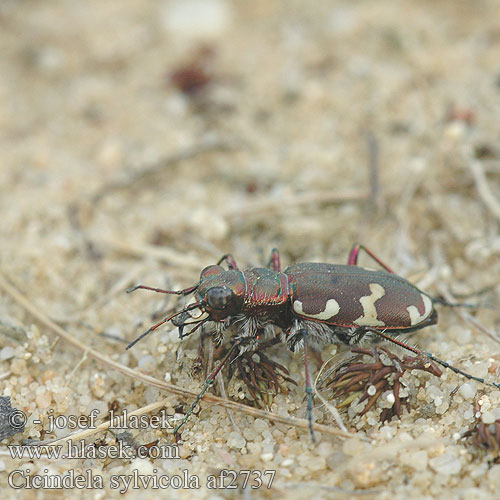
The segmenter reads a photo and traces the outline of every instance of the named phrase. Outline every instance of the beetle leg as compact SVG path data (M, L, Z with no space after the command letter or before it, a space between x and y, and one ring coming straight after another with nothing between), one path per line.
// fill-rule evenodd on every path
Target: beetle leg
M477 308L481 306L479 304L465 303L455 302L451 302L447 301L444 297L440 296L432 297L433 296L430 297L433 303L435 303L440 304L446 307L458 307L473 308Z
M313 405L313 391L310 378L309 363L309 356L307 342L307 328L302 328L299 332L303 338L304 355L305 371L305 385L306 383L305 391L307 399L307 410L309 426L310 433L312 441L316 442L313 429L313 417L312 413Z
M385 339L424 358L428 358L444 367L449 369L458 374L461 375L470 380L474 380L481 383L500 389L500 383L490 381L480 377L474 376L457 368L445 361L435 356L431 353L419 349L389 335L379 330L371 329L370 331Z
M237 265L235 260L231 254L226 254L221 257L217 263L218 266L219 265L223 262L227 262L225 263L227 264L229 269L237 270L239 269Z
M352 329L348 332L350 336L348 340L348 345L359 345L361 339L365 336L367 332L365 328L360 327L362 328L357 327Z
M376 255L363 245L359 244L355 244L352 248L349 254L348 261L347 265L357 265L357 261L359 254L360 250L363 250L374 260L383 268L390 273L395 274L393 270L379 259Z
M277 248L273 248L271 252L271 256L268 264L267 267L269 267L273 270L277 272L281 271L280 259L279 252Z
M217 367L213 370L207 378L204 386L200 392L196 397L193 403L183 419L179 425L174 429L174 434L177 434L179 430L186 422L189 418L195 408L203 397L205 393L208 389L213 383L218 374L226 363L230 358L236 348L240 346L240 341L236 340L231 348L221 361Z

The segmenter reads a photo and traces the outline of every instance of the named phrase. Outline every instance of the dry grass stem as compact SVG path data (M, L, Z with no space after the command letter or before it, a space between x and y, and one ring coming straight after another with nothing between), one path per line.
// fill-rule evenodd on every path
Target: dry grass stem
M500 220L500 201L492 192L488 184L481 162L472 160L468 162L468 164L473 176L476 187L481 198L490 211L496 218Z

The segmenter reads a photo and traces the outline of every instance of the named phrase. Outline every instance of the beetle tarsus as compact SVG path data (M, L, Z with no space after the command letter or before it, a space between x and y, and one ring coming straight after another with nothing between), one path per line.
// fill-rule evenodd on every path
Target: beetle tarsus
M153 327L150 328L138 337L133 341L126 346L126 350L127 350L131 348L137 343L150 333L153 331Z

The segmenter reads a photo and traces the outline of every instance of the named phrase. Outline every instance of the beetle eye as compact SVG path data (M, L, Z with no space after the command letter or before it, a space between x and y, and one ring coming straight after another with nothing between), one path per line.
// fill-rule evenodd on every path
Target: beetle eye
M216 310L221 310L225 308L230 302L233 296L232 290L226 287L218 286L220 287L213 287L208 290L206 296L207 302L209 307Z

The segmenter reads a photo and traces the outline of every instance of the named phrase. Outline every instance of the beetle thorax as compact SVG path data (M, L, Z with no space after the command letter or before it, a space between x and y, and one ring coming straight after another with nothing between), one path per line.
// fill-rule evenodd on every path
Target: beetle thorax
M288 301L289 295L288 279L286 275L266 268L253 268L243 272L246 282L246 292L242 312L255 313L273 313L270 308L283 306Z

